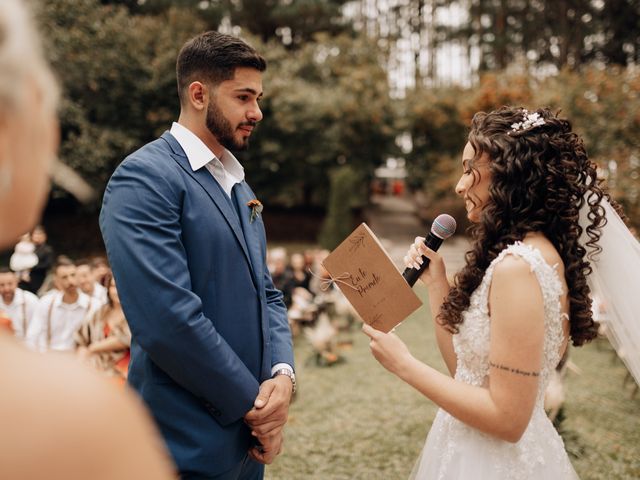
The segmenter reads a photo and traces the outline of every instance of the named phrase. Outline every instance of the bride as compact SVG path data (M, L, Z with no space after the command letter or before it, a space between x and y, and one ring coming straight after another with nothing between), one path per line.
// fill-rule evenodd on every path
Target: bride
M519 108L504 107L494 112L475 114L462 156L462 174L455 191L464 199L471 227L472 247L453 287L448 284L443 258L423 244L423 238L417 238L404 260L407 266L418 268L424 255L431 261L421 278L428 290L437 343L451 376L439 372L414 358L399 338L364 325L363 330L370 338L371 352L382 365L441 407L411 477L418 479L577 479L562 441L543 410L544 391L570 340L577 347L595 338L598 325L593 321L587 276L591 271L587 249L597 253L608 198L596 181L596 166L589 161L581 138L572 131L570 123L544 108L531 113Z

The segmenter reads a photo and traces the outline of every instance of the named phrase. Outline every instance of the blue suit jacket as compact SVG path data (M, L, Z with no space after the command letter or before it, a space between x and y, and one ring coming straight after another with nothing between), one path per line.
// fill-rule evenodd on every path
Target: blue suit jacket
M180 144L167 131L163 136L128 156L115 171L107 186L100 216L100 225L124 311L132 332L131 360L128 380L146 402L159 426L180 471L213 475L229 469L245 455L253 441L243 417L251 408L258 393L259 384L270 377L272 364L283 362L293 365L291 338L281 292L275 289L266 266L266 240L261 217L249 222L251 210L245 204L255 196L245 181L236 186L240 209L239 215L229 198L205 167L193 171Z

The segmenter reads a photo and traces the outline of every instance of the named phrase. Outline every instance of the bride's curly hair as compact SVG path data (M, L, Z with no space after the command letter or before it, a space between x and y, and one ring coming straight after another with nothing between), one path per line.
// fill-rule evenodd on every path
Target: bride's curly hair
M570 304L570 333L573 344L578 346L596 337L598 324L592 318L590 291L585 277L591 272L586 249L579 241L583 231L579 223L579 212L586 200L589 206L586 247L591 250L590 255L599 252L600 231L606 221L601 203L603 197L610 198L596 176L596 165L589 160L582 139L572 131L570 122L557 116L545 108L536 111L544 120L544 124L513 131L511 126L524 120L523 108L503 107L490 113L479 112L473 118L468 139L475 152L474 159L469 163L476 183L479 179L479 173L472 164L485 154L489 157L490 174L489 199L483 207L480 221L469 228L472 239L471 250L466 253L466 266L455 276L455 284L442 306L438 321L451 332L456 334L463 319L462 314L469 307L471 295L479 285L488 266L506 246L524 238L528 232L541 232L552 242L563 260Z

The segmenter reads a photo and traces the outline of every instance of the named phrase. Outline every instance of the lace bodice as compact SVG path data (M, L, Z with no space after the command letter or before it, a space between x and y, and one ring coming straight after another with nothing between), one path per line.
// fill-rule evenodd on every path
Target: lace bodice
M472 294L469 307L463 315L463 320L458 334L453 336L453 344L457 359L456 379L472 385L481 386L486 385L489 369L490 323L489 310L489 292L495 267L505 256L510 254L519 256L527 262L536 276L540 285L544 302L545 324L544 352L537 401L542 403L545 390L552 373L560 359L560 348L564 339L560 298L562 294L562 284L555 269L545 261L540 251L521 242L518 242L507 247L491 262L479 286Z
M418 480L480 479L529 480L542 478L569 479L577 478L566 454L562 440L544 412L544 394L552 373L560 359L560 348L564 339L560 298L563 292L563 285L554 266L547 265L540 251L530 246L518 242L507 247L491 262L479 286L473 293L458 334L453 335L453 344L457 359L456 380L476 386L487 386L489 375L490 324L488 299L494 268L507 255L515 255L526 261L535 274L541 289L544 305L544 351L536 402L529 424L518 443L507 442L470 427L441 409L435 418L421 457L411 477Z

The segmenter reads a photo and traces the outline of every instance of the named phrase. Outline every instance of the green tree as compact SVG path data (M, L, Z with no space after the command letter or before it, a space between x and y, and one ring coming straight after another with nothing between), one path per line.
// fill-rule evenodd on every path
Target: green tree
M523 0L462 0L457 3L465 8L468 13L467 18L461 25L443 25L438 27L441 42L461 41L469 46L469 55L479 54L479 71L504 70L515 62L536 67L577 68L595 60L604 64L628 65L637 63L640 58L640 38L637 33L640 28L640 3L635 0L590 1L560 0L527 1ZM437 0L439 8L451 4L445 0Z
M342 15L341 7L348 0L239 0L235 1L227 0L227 10L232 24L241 26L260 38L264 42L276 40L291 48L298 48L309 42L313 41L315 34L324 33L334 36L350 29L348 20Z
M640 3L636 0L609 0L602 3L602 8L594 18L599 24L603 39L598 49L591 57L601 60L607 60L614 64L626 66L640 63L640 25Z
M322 35L317 42L307 44L295 51L287 51L274 42L258 47L268 56L269 66L265 78L264 120L256 132L253 145L246 154L245 166L255 188L272 201L285 205L325 206L327 202L328 171L341 164L348 164L355 170L363 173L363 179L369 178L376 167L395 151L394 139L396 134L395 119L386 73L379 65L377 51L362 39L355 40L346 36L331 38Z
M419 89L408 93L405 103L404 127L411 135L412 150L407 154L407 169L411 188L420 188L434 181L434 176L439 176L437 166L444 157L450 158L460 151L460 146L465 136L466 125L461 114L459 102L465 92L459 88L453 87L437 89Z
M344 166L333 170L330 176L331 180L331 185L329 198L327 215L318 239L321 246L328 249L333 249L341 243L351 232L355 227L354 223L353 208L357 205L354 193L358 191L358 187L362 181L362 177L361 173L348 166Z
M489 111L504 105L518 105L529 108L548 106L570 119L575 129L585 141L590 158L600 166L600 175L608 180L613 196L622 203L635 228L640 228L640 140L637 134L640 129L640 75L633 70L611 67L606 69L595 67L584 67L578 72L568 68L556 76L538 80L528 75L515 75L502 72L495 72L484 75L477 86L469 89L451 88L439 90L436 94L427 92L415 96L420 100L408 102L406 111L407 129L412 133L414 149L408 156L413 178L419 178L420 197L427 208L426 216L449 210L460 221L464 221L464 212L459 208L463 204L455 197L454 186L461 173L460 157L472 115L478 111Z
M97 190L101 191L118 163L130 152L160 133L177 114L178 104L175 89L175 60L179 46L203 26L195 17L181 10L170 9L160 16L131 15L125 7L110 5L102 6L97 0L41 0L38 12L47 46L46 50L63 88L63 100L61 108L61 159L89 180Z
M226 2L222 2L214 0L152 0L148 1L132 0L99 0L102 5L117 5L126 7L130 13L140 15L155 15L164 14L172 10L182 10L190 13L206 26L207 29L217 29L223 17L228 14Z
M177 116L179 108L175 87L175 57L185 40L205 29L206 25L197 15L182 8L171 8L155 14L134 14L124 5L102 4L97 0L41 0L40 18L47 41L47 50L63 86L61 159L87 177L100 193L117 164L131 151L158 136ZM392 109L386 73L380 65L377 49L361 39L325 34L295 50L289 50L276 38L265 44L249 36L248 41L268 58L269 67L265 76L264 119L252 140L252 148L242 155L249 177L263 200L283 205L326 206L329 183L327 171L339 164L349 164L367 178L393 149L395 113Z
M592 67L586 68L579 74L568 71L561 72L559 76L546 80L538 91L537 99L540 104L547 104L557 108L573 122L574 126L584 138L590 158L600 166L600 175L607 179L614 197L622 203L632 223L636 228L640 228L640 136L640 73L618 67L605 69Z

